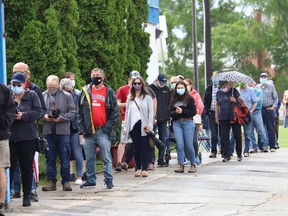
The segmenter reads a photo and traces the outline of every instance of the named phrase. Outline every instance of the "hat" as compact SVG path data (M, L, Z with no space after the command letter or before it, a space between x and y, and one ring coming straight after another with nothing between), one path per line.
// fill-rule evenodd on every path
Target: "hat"
M268 74L266 73L261 73L260 76L261 78L263 76L268 77Z
M167 78L166 74L159 74L158 77L159 78L157 78L161 85L166 85L167 83Z
M20 73L22 72L17 72L15 73L14 73L11 79L10 83L16 82L21 83L25 83L25 78L24 74Z
M134 70L130 72L129 77L129 78L133 78L132 79L140 76L140 73L138 71Z

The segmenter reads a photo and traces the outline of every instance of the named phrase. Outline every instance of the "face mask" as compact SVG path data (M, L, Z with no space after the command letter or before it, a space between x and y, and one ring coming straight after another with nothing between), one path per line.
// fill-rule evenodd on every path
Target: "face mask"
M53 89L55 90L49 90L49 92L51 95L55 95L58 89Z
M17 95L22 93L23 91L23 90L22 86L18 87L20 86L11 86L11 90L13 93Z
M267 79L266 78L262 78L260 82L262 83L260 84L267 84Z
M178 89L176 90L179 95L183 95L185 93L185 89Z
M99 85L102 81L102 77L94 77L91 79L93 84L95 85Z
M176 83L172 83L171 85L171 89L174 90L176 85Z
M228 88L226 87L224 88L220 88L220 91L225 92L229 91L228 90Z
M214 86L218 86L219 84L219 80L217 79L213 79L212 82Z
M138 85L139 84L135 85L133 83L133 88L136 90L140 90L142 88L142 84Z
M71 80L71 83L74 89L75 86L75 80Z

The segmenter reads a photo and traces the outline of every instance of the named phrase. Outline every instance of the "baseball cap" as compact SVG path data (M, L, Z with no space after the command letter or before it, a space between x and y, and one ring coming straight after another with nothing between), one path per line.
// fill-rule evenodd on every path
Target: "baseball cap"
M133 78L132 79L140 76L140 73L138 71L134 70L130 72L129 77L129 78Z
M261 78L263 76L268 77L268 74L266 73L261 73L260 76Z
M158 77L159 78L157 78L161 85L166 85L167 83L167 78L166 74L159 74Z
M25 83L25 78L24 74L20 73L22 72L17 72L15 73L14 73L11 79L10 83L16 82L19 83Z

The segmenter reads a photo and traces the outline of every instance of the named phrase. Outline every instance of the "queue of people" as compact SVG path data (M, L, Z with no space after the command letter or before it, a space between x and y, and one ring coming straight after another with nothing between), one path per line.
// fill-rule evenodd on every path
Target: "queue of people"
M121 135L118 149L116 171L128 170L128 165L134 156L136 161L134 177L148 177L148 170L154 170L155 156L155 150L150 144L149 133L157 133L161 142L166 143L170 121L176 142L176 148L179 167L174 173L185 173L184 165L188 163L190 167L187 173L195 173L199 164L198 134L202 124L201 115L208 119L211 132L211 151L210 158L217 158L217 147L223 158L223 162L228 162L233 154L236 140L236 152L238 161L242 161L242 156L249 157L250 153L275 151L277 147L275 120L275 108L280 99L273 85L267 82L268 75L264 72L260 76L260 84L253 86L241 83L237 89L235 83L213 79L211 85L206 88L204 99L204 105L199 93L194 89L192 80L186 79L182 76L173 76L170 80L171 88L169 88L166 74L159 74L154 83L148 86L138 71L130 72L127 85L120 87L116 95L112 88L104 82L105 72L100 68L94 68L91 72L91 82L78 91L75 87L75 74L66 71L61 81L56 75L49 75L46 80L47 90L42 92L37 85L29 81L30 73L28 65L21 61L13 66L13 75L9 86L0 85L1 95L5 96L0 102L1 113L0 154L0 210L3 205L6 185L3 177L6 167L11 167L10 180L11 180L12 198L20 198L20 177L22 178L23 192L23 206L30 206L32 202L38 202L37 188L39 176L36 171L37 167L38 157L35 151L38 138L38 120L43 122L43 135L47 140L49 147L46 157L46 169L47 183L42 187L42 191L57 191L57 156L59 156L61 182L63 191L73 191L70 185L74 159L76 168L75 184L84 189L96 188L96 154L99 147L103 167L104 183L108 189L112 189L114 185L113 180L111 146L112 141L116 139L116 128L121 111ZM245 103L252 119L250 124L243 125L245 141L244 152L242 150L241 125L239 122L231 122L232 111L231 106L237 103ZM165 148L160 148L158 154L157 166L162 168L170 165L164 158ZM285 92L282 102L286 107L286 114L284 126L288 128L288 92ZM254 136L254 127L258 134L258 143ZM10 130L10 137L6 136ZM213 76L217 75L216 71Z

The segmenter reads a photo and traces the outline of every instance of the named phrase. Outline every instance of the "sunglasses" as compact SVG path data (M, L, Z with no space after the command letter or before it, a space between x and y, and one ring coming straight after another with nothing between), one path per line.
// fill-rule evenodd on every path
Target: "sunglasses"
M22 87L22 84L10 84L14 87L18 86L16 87Z
M139 85L139 86L143 84L140 82L134 82L133 85Z

